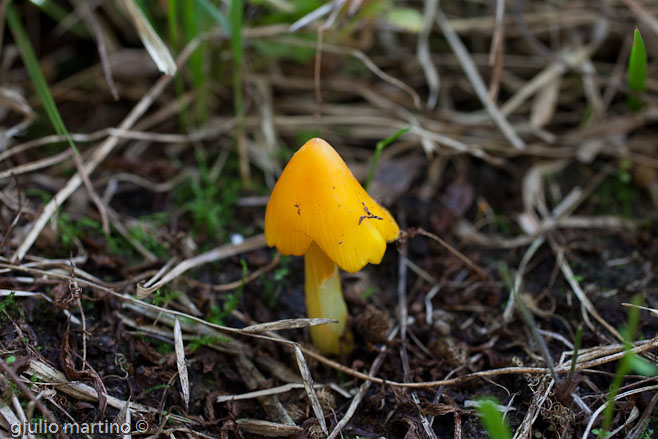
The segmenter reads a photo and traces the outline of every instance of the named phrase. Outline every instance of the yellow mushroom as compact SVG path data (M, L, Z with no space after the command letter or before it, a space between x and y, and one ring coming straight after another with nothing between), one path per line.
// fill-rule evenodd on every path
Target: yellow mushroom
M369 263L379 264L386 249L386 243L397 238L400 228L387 210L377 204L361 186L337 152L324 140L315 138L310 140L297 151L284 169L271 194L265 213L265 234L268 246L275 246L284 255L305 255L305 291L308 317L337 319L340 323L311 327L311 339L322 353L336 354L350 350L347 342L340 339L350 338L345 332L347 308L343 298L338 275L338 267L353 274Z

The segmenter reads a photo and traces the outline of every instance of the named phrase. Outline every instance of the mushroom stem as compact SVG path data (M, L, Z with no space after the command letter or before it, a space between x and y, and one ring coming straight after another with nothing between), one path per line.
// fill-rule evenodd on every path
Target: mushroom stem
M351 334L345 332L347 313L347 307L343 297L337 266L313 240L305 255L305 291L307 314L309 318L326 318L338 320L338 324L332 323L310 327L310 333L313 344L324 354L333 354L348 353L351 349Z

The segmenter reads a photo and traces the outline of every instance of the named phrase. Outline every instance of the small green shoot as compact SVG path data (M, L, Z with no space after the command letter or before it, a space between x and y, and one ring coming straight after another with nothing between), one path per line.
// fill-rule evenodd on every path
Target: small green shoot
M367 300L378 291L375 287L369 285L361 295L361 299L363 300Z
M161 259L166 259L168 251L166 246L161 243L160 241L150 234L147 228L141 225L138 225L129 229L129 233L130 237Z
M248 268L246 262L241 258L242 272L242 282L235 292L230 293L225 296L226 299L222 309L215 305L211 307L211 314L208 320L213 323L219 325L224 325L224 319L232 313L237 307L241 298L245 284L245 280L248 274Z
M494 399L490 398L488 399L481 399L477 406L477 410L484 428L486 429L491 439L511 439L512 437L511 431L498 408L498 404Z
M573 353L572 357L570 370L567 378L567 382L571 382L575 373L576 366L580 347L581 345L583 328L581 323L577 328L575 337Z
M202 149L198 148L195 152L200 177L191 177L187 183L178 187L176 197L182 205L184 209L192 214L195 228L189 232L193 235L198 235L204 231L207 236L218 237L223 240L228 238L226 225L234 221L230 211L237 198L242 187L239 181L234 179L228 179L220 185L208 165L206 156Z
M16 360L17 359L16 356L12 355L5 359L5 363L8 365L14 363Z
M169 389L171 385L167 384L160 384L147 388L145 391L146 394L154 392L160 390Z
M603 415L603 419L599 437L607 437L611 427L615 403L615 399L626 375L632 371L647 376L653 376L658 375L658 369L646 360L631 352L632 344L638 329L639 323L640 308L636 307L642 302L640 296L634 296L631 302L634 306L630 307L628 315L628 320L626 328L621 332L624 339L625 354L619 362L612 382L610 386Z
M273 271L272 280L270 280L268 276L261 276L261 281L263 285L264 300L267 308L271 309L275 307L278 301L279 296L283 288L282 281L289 275L291 271L289 267L290 261L290 256L282 256L279 263L279 267Z
M628 62L628 68L627 85L631 92L627 99L627 106L633 111L637 111L641 109L643 105L642 100L637 97L637 94L645 92L647 84L647 55L645 46L639 30L635 27L633 38L633 43Z
M161 307L165 307L168 303L174 300L182 295L182 292L175 292L171 291L163 292L162 289L158 289L153 297L152 301L153 305Z
M592 429L592 434L598 438L602 439L606 439L611 434L608 432L606 432L600 429Z
M539 331L531 312L528 309L518 291L519 287L516 283L506 263L500 262L497 267L499 274L503 280L510 289L510 300L513 300L523 320L530 329L533 336L536 342L539 347L554 380L558 382L557 376L551 356L547 346ZM535 241L532 246L541 245L541 242Z
M633 167L633 163L629 160L622 160L619 164L619 168L617 174L620 183L625 184L630 184L632 176L630 171L631 171Z
M18 305L15 299L15 295L13 291L7 296L4 296L0 301L0 321L6 321L10 315L18 314L22 318L24 318L24 313L23 308Z
M366 191L367 191L374 176L375 171L382 152L384 148L397 140L397 139L410 130L410 127L406 127L399 130L395 133L387 138L378 142L376 145L375 151L372 158L367 178L364 187Z
M47 204L53 197L53 195L43 189L39 188L27 188L25 191L25 195L28 197L37 197L40 199L43 204Z
M201 347L208 346L212 346L220 342L226 342L230 340L226 337L206 336L202 336L196 337L190 341L188 347L191 351L195 351L197 349Z
M109 254L127 257L135 255L135 250L127 240L122 236L116 233L114 229L111 229L109 235L104 233L101 222L87 217L82 217L76 220L72 219L67 213L62 213L57 216L57 227L61 243L64 250L68 250L72 249L76 241L85 238L90 238L101 237L105 239L107 250ZM137 226L129 229L129 234L134 240L139 242L147 249L163 259L167 257L167 248L148 233L144 226Z
M156 346L156 351L162 355L166 355L172 353L175 349L173 344L164 341L160 341Z
M287 264L289 260L289 256L283 256L288 259L285 262L282 257L281 264L281 265L285 265L273 271L273 277L274 281L278 282L282 282L281 281L290 274L290 270Z

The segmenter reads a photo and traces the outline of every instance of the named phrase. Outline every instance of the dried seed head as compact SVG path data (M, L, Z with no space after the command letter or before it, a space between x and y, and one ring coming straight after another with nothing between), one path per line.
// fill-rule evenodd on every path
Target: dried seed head
M365 340L375 343L381 343L385 342L392 327L392 321L387 311L376 307L376 306L369 304L361 314L356 317L356 326L358 331Z
M293 420L294 422L299 423L305 419L306 414L302 407L301 408L298 404L292 403L290 404L289 404L285 407L290 416Z
M324 412L332 412L335 410L336 404L335 396L333 394L328 388L319 388L316 393L317 397Z
M310 439L321 439L324 437L324 433L321 427L318 423L314 423L309 425L306 429L307 437Z
M457 341L451 337L445 337L433 341L428 344L429 349L437 358L441 359L450 367L458 366L466 364L468 360L468 348L462 343Z

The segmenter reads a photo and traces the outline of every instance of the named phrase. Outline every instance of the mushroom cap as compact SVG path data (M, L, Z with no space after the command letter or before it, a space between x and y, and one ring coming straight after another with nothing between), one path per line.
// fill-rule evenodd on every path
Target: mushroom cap
M343 270L355 273L368 263L379 264L386 249L386 242L394 240L399 235L399 227L388 211L376 203L367 193L353 175L339 154L326 142L319 138L313 138L303 145L293 156L283 171L272 192L266 209L265 220L265 235L268 246L275 246L284 255L304 255L313 240Z

